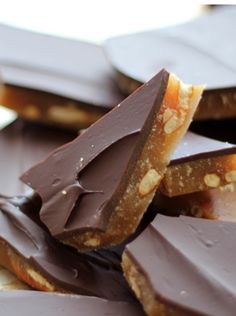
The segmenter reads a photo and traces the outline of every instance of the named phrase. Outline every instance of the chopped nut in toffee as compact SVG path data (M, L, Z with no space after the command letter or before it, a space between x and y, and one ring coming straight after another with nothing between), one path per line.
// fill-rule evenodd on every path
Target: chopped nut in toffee
M15 290L28 290L30 289L26 284L21 281L14 275L10 272L4 268L0 266L0 291Z
M155 196L153 203L157 209L161 210L162 213L166 213L169 215L177 215L181 214L191 216L202 218L211 219L223 220L228 221L236 221L236 184L231 183L216 189L209 190L198 192L188 194L174 197L168 197L160 193Z
M217 188L231 183L236 182L236 145L225 142L215 140L189 132L188 131L183 139L172 157L172 161L168 167L160 187L162 193L170 197L177 196L189 193L207 190Z

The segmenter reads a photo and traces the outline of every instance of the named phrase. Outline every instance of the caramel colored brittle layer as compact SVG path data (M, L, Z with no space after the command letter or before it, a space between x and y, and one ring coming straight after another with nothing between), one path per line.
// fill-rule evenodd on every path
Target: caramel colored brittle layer
M197 106L202 92L203 86L184 85L176 76L170 75L165 96L159 112L157 114L141 154L137 162L126 189L123 195L116 206L111 216L105 233L88 231L84 233L77 234L75 233L72 237L67 239L66 243L84 250L91 249L110 244L116 244L127 238L136 228L152 200L156 190L160 184L172 155L175 148L180 141L187 129Z
M56 125L72 129L85 128L89 126L106 113L105 109L93 107L77 101L45 92L9 85L5 85L2 90L0 98L0 104L8 107L14 110L23 118L33 121L37 121L53 125Z
M0 291L3 290L29 290L30 288L24 283L17 278L9 271L1 266L0 267Z
M236 92L234 88L227 88L229 89L224 89L209 91L204 92L203 97L196 112L194 116L194 120L222 119L235 118L236 116ZM142 83L136 80L125 75L118 71L116 71L116 76L118 85L121 90L125 95L129 95L139 87Z
M209 190L205 191L192 193L180 196L173 197L169 197L162 194L161 193L157 194L153 201L154 205L164 213L170 215L184 215L196 217L200 218L221 220L226 221L236 221L236 196L235 192L236 188L236 184L231 183L216 189Z
M161 189L162 193L170 197L182 195L190 193L208 190L218 188L225 185L236 182L236 154L228 155L229 154L224 154L219 156L213 157L194 160L169 166L164 177L162 181Z

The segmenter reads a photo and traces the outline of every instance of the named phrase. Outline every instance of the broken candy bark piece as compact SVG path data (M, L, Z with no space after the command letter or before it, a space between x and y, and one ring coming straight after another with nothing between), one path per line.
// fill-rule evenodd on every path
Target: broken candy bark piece
M2 92L0 95L0 102L5 106L17 112L20 117L33 122L41 122L50 125L57 126L73 130L77 130L80 128L85 128L89 126L106 113L108 109L91 105L42 91L39 91L32 89L9 85L3 85ZM1 71L1 64L0 69Z
M174 197L167 197L160 193L155 196L153 203L161 212L170 215L180 215L180 214L202 218L210 219L214 219L228 221L236 221L236 184L229 184L216 189L199 192L192 193L180 196Z
M186 82L205 83L206 88L194 119L200 120L230 118L236 117L236 78L235 74L236 64L235 56L236 46L235 42L230 41L231 30L236 28L236 11L235 7L229 7L222 10L215 10L203 15L198 18L186 23L165 28L115 37L108 40L105 47L109 60L117 72L117 82L122 91L127 94L131 93L152 76L160 69L164 67L175 73ZM222 47L228 47L228 49L222 49Z
M33 207L32 200L21 199L15 200L15 205L7 199L0 198L0 264L7 268L20 279L35 289L51 292L56 292L73 293L99 297L119 301L135 301L124 279L120 268L109 252L103 252L102 256L96 253L89 255L77 253L75 250L61 244L56 241L41 227L23 213L21 212L20 207L24 208L25 212L27 207Z
M5 85L0 96L0 104L7 106L17 111L20 116L31 120L64 126L64 127L77 129L86 127L95 121L124 98L113 80L112 69L104 56L103 47L76 40L65 39L54 36L45 35L15 28L4 25L0 25L0 40L1 44L0 59L0 72Z
M163 179L160 188L163 194L170 196L176 196L194 192L202 191L217 188L224 185L236 182L236 145L211 139L189 132L185 136L172 157L172 159Z
M74 295L50 293L45 293L33 291L18 291L10 292L2 292L0 296L0 314L2 315L15 316L16 314L19 316L28 316L32 315L39 316L45 315L50 316L89 316L87 315L105 316L109 315L116 316L145 316L142 310L139 306L124 302L115 302L93 297Z
M120 243L135 231L154 195L166 170L172 154L176 146L187 130L202 93L203 87L183 84L173 75L163 70L100 120L89 128L72 142L65 145L55 151L44 161L33 167L22 176L22 180L35 190L42 199L42 207L40 211L40 219L47 227L52 235L65 243L84 250Z
M142 304L146 313L151 316L163 315L168 316L212 315L217 316L225 315L230 316L234 315L236 300L235 288L236 276L235 270L236 264L236 258L235 254L236 248L235 240L236 236L236 223L216 221L181 216L177 218L158 215L146 230L135 240L127 246L123 256L123 268L125 276L137 297Z

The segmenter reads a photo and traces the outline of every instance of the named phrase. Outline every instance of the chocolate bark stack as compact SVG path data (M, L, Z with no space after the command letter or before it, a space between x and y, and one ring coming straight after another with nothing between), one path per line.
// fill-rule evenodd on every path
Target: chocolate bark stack
M79 312L83 315L145 315L233 315L236 298L234 287L236 208L236 155L235 136L230 127L235 125L235 104L236 68L233 54L236 50L233 43L227 51L213 50L208 41L219 42L218 36L226 43L228 30L235 25L236 10L222 9L183 26L111 39L106 45L105 50L117 75L104 57L101 48L94 45L49 37L2 26L0 32L4 48L0 53L0 67L5 83L1 92L1 103L16 110L21 118L0 132L0 170L2 177L0 183L0 263L30 287L41 292L21 291L0 293L0 313L15 315L16 308L20 315L43 314L73 315ZM173 69L188 82L206 83L207 87L189 131L185 134L200 98L202 87L187 85L165 70L161 71L139 89L135 90L142 82L150 79L148 62L155 66L153 75L163 68ZM4 290L27 288L3 272L2 282ZM24 43L16 56L14 48L16 36ZM216 38L211 35L219 21L225 21ZM143 47L132 61L128 58L139 44ZM212 123L228 127L218 131L211 128ZM143 64L141 77L136 62ZM132 90L133 94L124 100L124 94ZM53 50L64 53L54 58ZM125 46L129 50L124 53L119 49ZM203 38L198 35L203 29L205 33ZM86 128L76 137L80 128ZM116 77L122 93L116 85ZM215 121L198 121L207 119Z

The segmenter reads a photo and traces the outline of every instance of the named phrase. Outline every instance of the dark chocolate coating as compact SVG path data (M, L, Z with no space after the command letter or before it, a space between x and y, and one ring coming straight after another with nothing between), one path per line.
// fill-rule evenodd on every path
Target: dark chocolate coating
M126 76L141 82L145 82L158 71L164 67L179 76L185 82L191 82L197 84L206 83L206 90L211 90L227 88L231 88L236 86L236 44L232 36L232 32L236 27L236 8L232 6L219 10L215 10L196 19L181 25L146 32L127 35L114 38L107 41L106 46L106 52L110 61L114 68Z
M0 314L10 316L56 316L87 316L91 315L102 316L106 316L110 315L115 316L143 316L144 314L139 306L132 305L124 302L115 302L93 297L63 294L57 294L29 291L5 291L0 293Z
M55 151L43 162L35 166L24 174L21 179L36 191L42 199L42 207L40 213L41 220L48 228L51 234L59 238L66 236L76 231L90 229L104 231L112 211L126 187L138 156L142 149L148 131L156 114L159 110L163 100L167 86L169 75L164 69L161 72L88 129L72 142L65 145Z
M217 156L229 155L230 154L236 154L236 145L231 144L227 142L218 141L207 137L201 136L191 132L187 132L180 144L177 148L172 157L171 165L182 163L199 159L209 158Z
M21 211L19 207L15 206L11 201L0 198L0 239L4 241L20 255L32 268L39 272L50 282L60 289L68 292L99 297L113 300L126 301L133 301L133 298L127 285L117 264L117 260L113 262L112 254L104 252L102 256L93 252L93 255L81 254L57 242L43 229ZM25 208L32 207L32 201L28 200L29 204L22 198L23 205L18 201L19 206Z
M5 83L17 86L34 89L51 93L96 106L106 108L110 108L118 104L124 98L118 90L112 78L112 70L104 55L102 48L97 45L75 40L71 40L32 32L3 25L0 25L0 40L1 44L0 53L0 72Z
M21 120L17 120L12 124L1 131L0 132L0 194L9 195L13 196L14 195L25 194L29 188L18 180L21 174L45 157L53 150L76 137L76 133L70 133L62 130L51 128L45 126L27 123Z
M231 316L235 315L236 293L235 289L236 277L235 269L236 265L236 246L235 242L236 234L236 223L216 221L186 217L182 216L176 218L158 215L152 223L139 237L126 247L127 254L133 259L135 264L141 272L148 280L152 286L155 295L159 301L166 304L174 309L184 315L192 315Z

